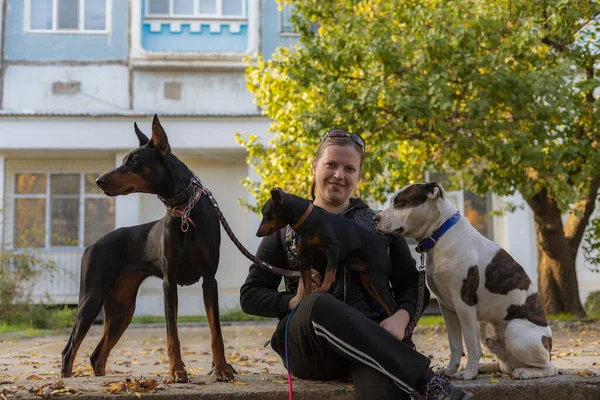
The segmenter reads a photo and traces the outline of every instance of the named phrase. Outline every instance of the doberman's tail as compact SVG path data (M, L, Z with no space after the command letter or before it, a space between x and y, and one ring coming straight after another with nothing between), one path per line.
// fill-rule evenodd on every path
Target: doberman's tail
M207 196L216 213L218 218L229 237L242 254L250 260L258 264L262 267L280 276L281 276L293 279L298 279L302 276L299 271L293 271L280 268L269 264L264 261L259 259L244 247L234 234L221 211L213 195L205 186L202 189Z

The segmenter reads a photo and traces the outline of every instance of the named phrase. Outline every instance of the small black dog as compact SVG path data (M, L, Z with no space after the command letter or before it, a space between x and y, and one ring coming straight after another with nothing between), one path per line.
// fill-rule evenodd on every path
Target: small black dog
M328 291L335 278L338 265L361 273L361 280L373 299L382 305L389 317L397 308L391 296L388 283L376 278L389 276L389 273L371 274L372 266L376 265L384 271L391 269L391 262L387 252L390 238L367 229L344 217L333 214L313 205L310 201L294 195L288 194L278 188L271 190L271 197L262 208L263 218L257 232L257 236L261 237L270 235L289 224L298 235L300 240L296 247L300 258L300 268L304 283L305 293L311 293L311 264L325 256L327 261L325 276L321 287L316 291L323 292Z
M96 183L109 197L136 193L157 194L169 211L161 220L118 229L106 235L87 248L82 256L79 300L76 321L69 339L62 353L62 377L71 377L75 357L79 347L101 308L104 308L104 333L90 360L96 376L104 376L108 356L130 323L135 309L138 288L148 276L163 278L164 305L166 320L167 343L170 369L170 382L188 382L188 376L182 359L177 328L177 285L190 285L202 279L203 298L210 328L214 373L218 381L233 381L234 368L226 362L219 318L218 288L215 276L219 264L220 234L220 223L207 196L203 196L199 182L191 170L172 153L166 133L155 114L152 125L152 135L150 139L133 124L140 145L125 157L121 166L97 179Z

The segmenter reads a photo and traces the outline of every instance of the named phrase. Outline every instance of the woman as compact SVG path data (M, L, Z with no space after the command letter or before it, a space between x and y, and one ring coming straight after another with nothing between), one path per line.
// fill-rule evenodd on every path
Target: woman
M335 282L327 293L306 295L302 281L285 280L286 291L278 292L281 278L255 264L251 265L248 277L241 289L241 306L244 312L264 317L278 317L280 321L272 337L271 346L285 360L285 327L290 312L298 305L289 321L288 334L288 353L290 373L302 379L332 380L351 377L360 399L409 399L414 390L425 395L427 399L468 399L470 394L452 386L446 380L434 376L429 369L430 360L415 350L410 338L404 338L404 332L415 311L418 292L418 273L415 267L415 262L403 237L395 235L388 250L393 265L389 283L398 311L390 317L386 316L383 309L372 299L362 285L359 274L339 267ZM364 156L365 142L361 137L335 128L327 133L318 148L312 166L314 180L311 191L315 206L350 219L364 227L375 230L372 218L375 214L361 199L351 198L359 179ZM276 266L299 270L298 256L295 250L296 236L289 226L263 239L256 254L258 258ZM323 271L316 264L312 272L312 290L320 286ZM425 301L427 306L430 294L427 289Z

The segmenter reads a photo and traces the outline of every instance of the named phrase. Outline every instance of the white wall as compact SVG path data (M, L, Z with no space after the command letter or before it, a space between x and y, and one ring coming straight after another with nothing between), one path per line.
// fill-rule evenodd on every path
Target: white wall
M126 110L129 106L128 81L128 68L122 65L56 66L12 65L7 67L4 79L4 109L9 110L66 111L72 112L83 111L105 111ZM73 93L53 94L53 82L80 82L80 93Z
M222 114L235 113L255 113L259 110L253 102L252 96L246 87L246 83L243 74L238 71L204 71L199 73L182 71L173 72L143 71L134 71L133 87L134 93L134 110L158 110L165 112L218 113ZM181 100L166 99L164 95L164 82L177 82L181 84Z
M149 115L94 118L85 116L77 117L6 117L0 118L0 148L4 151L12 150L73 151L105 150L114 151L129 151L138 146L138 141L133 129L133 122L136 121L143 132L150 136L152 119ZM215 149L222 153L228 151L239 152L244 150L235 140L236 131L245 134L253 134L266 138L270 122L266 117L179 117L167 116L162 118L159 113L160 120L168 135L173 152L211 152Z

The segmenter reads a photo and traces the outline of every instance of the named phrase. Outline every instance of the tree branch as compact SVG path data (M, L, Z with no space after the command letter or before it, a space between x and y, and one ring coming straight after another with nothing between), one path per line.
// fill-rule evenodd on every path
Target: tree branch
M567 239L572 250L576 252L580 244L587 225L595 207L595 203L600 187L600 175L599 175L592 178L588 192L582 199L573 206L571 211L564 226L564 231L566 239Z

